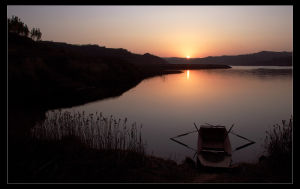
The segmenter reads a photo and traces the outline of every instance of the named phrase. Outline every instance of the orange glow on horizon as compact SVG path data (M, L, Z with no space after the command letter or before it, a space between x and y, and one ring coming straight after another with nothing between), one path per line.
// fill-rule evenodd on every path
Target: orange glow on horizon
M293 6L287 6L282 6L7 6L7 19L13 15L17 16L28 25L39 27L43 33L42 40L82 45L87 44L94 44L98 42L98 46L104 46L108 48L123 48L133 53L140 54L149 53L161 57L180 57L188 59L203 58L209 56L215 56L249 54L264 51L293 51ZM53 30L55 25L56 31Z

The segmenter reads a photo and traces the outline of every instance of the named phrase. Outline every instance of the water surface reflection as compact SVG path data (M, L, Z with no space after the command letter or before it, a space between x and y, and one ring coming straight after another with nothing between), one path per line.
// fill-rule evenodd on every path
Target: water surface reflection
M256 144L236 152L233 155L233 162L249 161L247 162L256 161L263 150L265 131L274 124L280 123L282 119L289 119L292 114L292 68L284 68L242 67L233 67L232 69L212 70L187 70L180 74L172 74L161 77L155 77L143 81L138 85L117 98L102 100L71 108L66 110L75 112L84 110L86 113L101 112L107 116L112 115L120 119L128 118L128 122L136 122L143 125L142 133L144 138L147 142L147 149L149 154L175 159L180 161L186 156L192 156L193 152L169 140L169 138L186 132L194 130L193 123L202 124L206 123L226 125L228 130L232 124L235 124L233 131L252 140L256 141ZM191 134L181 139L181 141L191 146L196 147L196 134ZM230 135L232 146L234 148L248 142Z

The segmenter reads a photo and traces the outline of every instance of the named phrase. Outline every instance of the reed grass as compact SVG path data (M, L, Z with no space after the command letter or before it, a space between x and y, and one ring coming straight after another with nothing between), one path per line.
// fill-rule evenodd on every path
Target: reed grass
M124 151L129 152L133 152L141 154L145 154L145 142L143 141L141 132L142 126L141 124L139 128L135 122L128 126L127 117L123 120L114 118L113 116L108 117L104 117L101 112L99 114L98 112L86 115L84 111L73 113L66 111L57 110L55 111L46 112L46 119L42 122L37 123L31 131L32 136L37 139L44 140L61 140L65 137L74 136L80 139L80 141L92 148L103 150Z
M292 137L293 123L293 119L292 116L287 124L286 120L282 120L282 125L277 124L273 125L273 128L268 131L266 131L265 146L269 156L272 157L287 156L291 156L292 152Z
M293 118L291 117L289 121L282 120L282 124L280 126L279 124L273 125L273 128L266 132L265 145L266 150L268 154L266 163L267 167L262 168L269 171L268 175L271 179L277 182L292 182L293 162L293 157L292 155L293 151L292 147L293 139Z

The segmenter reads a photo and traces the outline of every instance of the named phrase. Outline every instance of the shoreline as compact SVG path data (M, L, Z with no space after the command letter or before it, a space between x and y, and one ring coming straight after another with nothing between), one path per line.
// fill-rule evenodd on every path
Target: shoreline
M10 153L10 159L16 163L10 165L8 183L32 183L36 182L41 183L292 183L290 175L283 175L277 170L274 171L267 157L256 163L240 163L230 169L196 168L194 160L188 157L180 163L167 159L146 154L133 153L128 151L118 151L100 150L89 148L75 137L65 137L61 141L41 140L32 139L20 144L15 144L22 148L17 149L19 156L14 156Z
M197 170L195 169L193 160L186 160L180 163L160 157L146 155L145 158L148 159L146 164L140 168L135 168L129 167L125 168L119 178L112 176L116 174L115 172L110 173L111 177L110 179L108 174L106 178L95 178L95 174L90 180L88 177L86 181L76 180L70 181L75 183L79 182L112 183L188 183L254 183L262 183L282 182L289 183L291 178L292 177L281 177L279 173L274 173L270 172L270 168L266 169L268 163L265 159L263 162L253 163L248 163L244 162L238 163L235 169L225 171L203 170ZM16 147L13 151L11 155L14 156L24 157L25 151L34 152L30 145L24 141L25 137L15 143ZM66 177L58 177L58 181L56 178L51 178L54 174L47 175L45 172L43 176L50 177L46 182L68 182ZM34 180L27 180L24 182L36 182L45 181L45 177L42 176L36 180L36 175L32 175L25 173ZM70 144L62 145L60 141L54 141L56 147L60 146L64 149L68 149ZM95 164L91 163L84 166L90 167L86 170L93 170L97 172L98 170L93 168ZM79 159L72 163L63 162L69 164L73 164L76 166L81 164L82 160ZM20 163L16 169L19 171L23 167L18 167L26 165L28 161L21 165L20 161L14 161ZM94 151L90 157L91 158L97 157L99 152ZM15 178L10 181L14 182L18 182L18 175L14 175ZM23 151L19 152L21 142L24 147ZM42 154L51 152L51 146L48 152L44 150ZM72 146L79 146L82 144L76 143ZM125 164L120 164L121 167L127 166L126 162ZM57 160L49 160L51 164ZM114 167L114 171L118 171L118 167ZM64 168L65 171L69 172L69 168ZM43 144L37 144L41 147L44 148ZM59 162L57 166L63 166ZM95 88L90 88L86 90L92 90ZM279 174L279 176L275 176L272 174ZM46 143L46 148L50 146ZM43 159L37 159L37 161L41 161ZM75 152L81 154L83 152ZM186 171L181 174L182 171ZM151 77L156 77L156 75ZM31 154L29 159L31 159Z
M30 105L33 109L35 107L47 111L53 109L64 108L68 108L74 106L76 106L95 101L102 100L109 98L115 98L121 96L125 92L135 87L144 80L160 76L171 74L177 74L182 73L182 70L190 69L191 70L219 69L229 69L232 67L225 65L220 66L218 65L207 65L193 66L185 65L181 66L175 65L177 66L167 66L159 67L159 71L147 73L141 78L137 80L133 80L124 84L117 85L112 88L100 87L93 87L85 86L87 87L69 89L65 91L59 91L60 89L55 90L55 88L52 93L27 94L27 96L23 93L24 96L20 96L12 89L8 90L10 98L9 104L11 108L25 107Z
M9 151L8 157L9 161L9 181L18 182L68 182L72 181L79 182L155 182L209 182L213 179L218 182L227 181L235 181L231 176L238 177L240 173L245 173L249 168L245 167L232 173L219 174L214 173L200 172L194 168L194 161L187 158L180 164L170 160L145 154L137 154L126 151L121 153L117 151L102 151L89 148L75 138L64 138L63 140L51 141L36 140L32 138L30 131L36 123L45 120L45 112L52 109L71 107L99 100L118 97L128 90L136 86L145 79L170 74L182 73L181 70L194 69L230 69L230 66L209 64L202 65L178 64L152 64L161 58L150 55L136 55L126 52L126 58L117 55L123 54L125 50L108 49L96 47L96 51L91 51L94 47L88 46L76 47L71 45L48 42L36 42L9 35L8 55L9 59L8 104L8 129ZM253 173L257 174L257 167L253 166ZM254 178L261 179L263 172ZM84 51L92 53L86 57ZM224 180L224 175L232 178ZM203 180L202 175L208 176Z

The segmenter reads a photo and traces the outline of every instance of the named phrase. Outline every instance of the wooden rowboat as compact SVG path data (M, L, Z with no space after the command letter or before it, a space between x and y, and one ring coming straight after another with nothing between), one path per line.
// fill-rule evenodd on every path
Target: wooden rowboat
M195 123L194 124L196 131L189 132L170 138L170 139L179 144L184 146L189 149L195 151L194 156L196 159L197 167L204 167L227 168L231 168L232 158L232 154L233 152L244 148L255 143L255 142L244 137L234 133L232 129L234 125L233 124L227 132L226 126L221 126L219 125L215 126L207 123L207 125L201 125L199 129ZM195 149L183 143L176 139L177 138L182 137L195 132L199 133L198 134L197 149ZM233 151L232 150L230 140L228 134L230 133L238 137L248 141L248 143L238 147Z
M198 132L198 137L197 160L197 164L206 167L213 167L228 168L231 166L232 158L232 151L230 141L228 135L228 133L225 126L201 126Z

